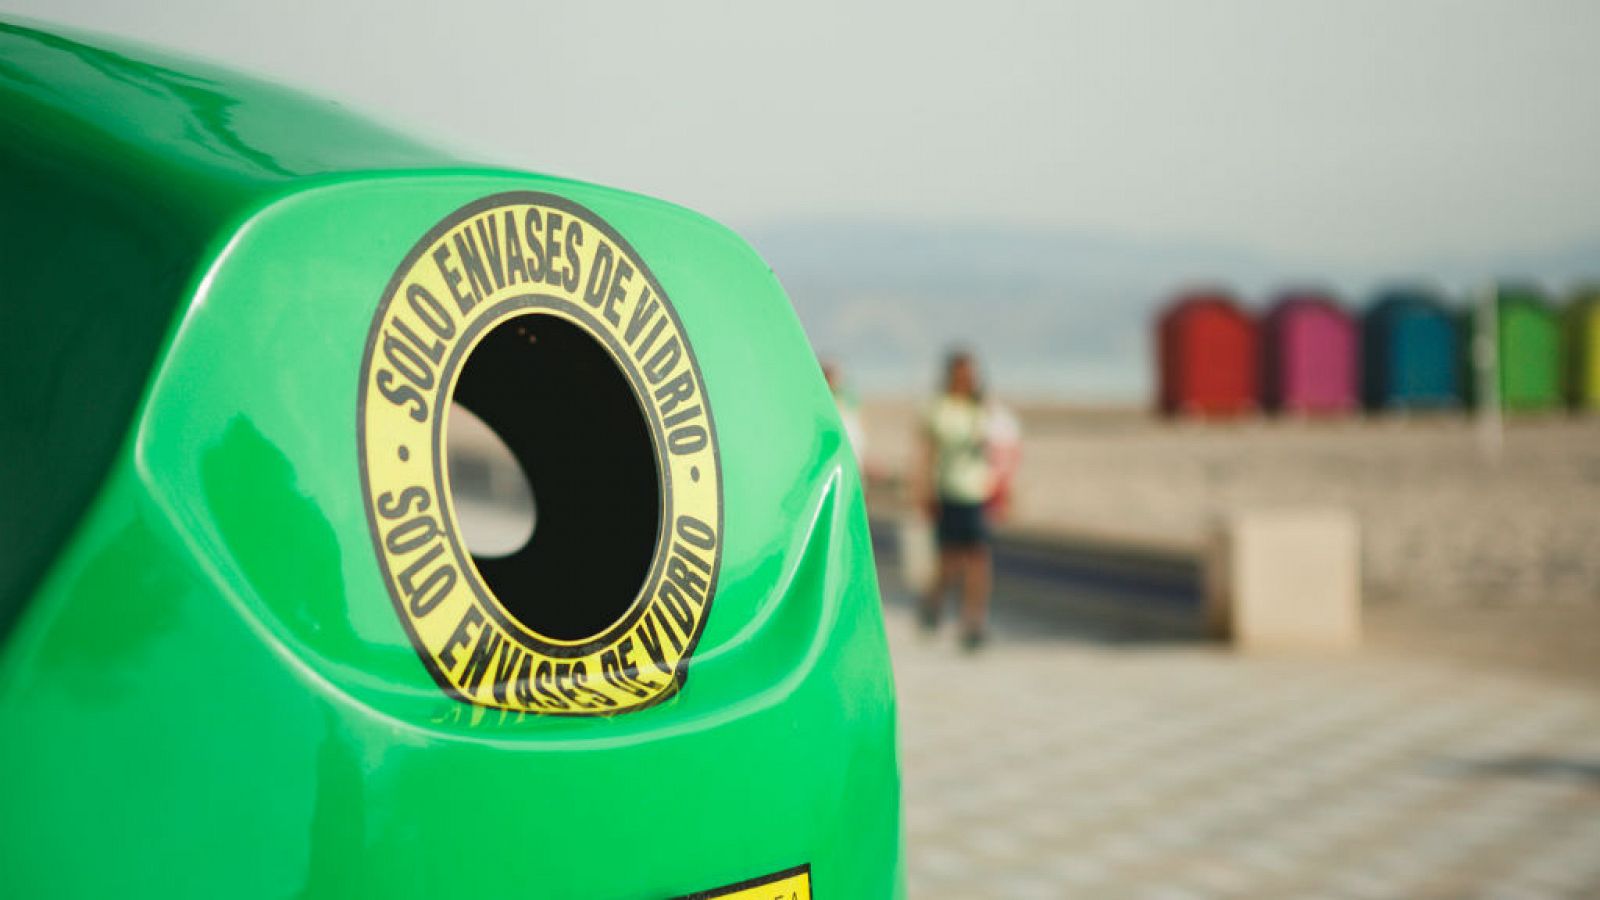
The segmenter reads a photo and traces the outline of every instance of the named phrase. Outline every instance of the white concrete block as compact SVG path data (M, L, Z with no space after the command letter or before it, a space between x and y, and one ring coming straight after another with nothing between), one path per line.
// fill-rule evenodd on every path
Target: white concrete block
M1227 637L1241 650L1272 652L1319 652L1348 650L1360 645L1361 603L1359 529L1354 514L1338 509L1264 509L1235 512L1221 520L1213 533L1206 574L1206 618L1217 635Z

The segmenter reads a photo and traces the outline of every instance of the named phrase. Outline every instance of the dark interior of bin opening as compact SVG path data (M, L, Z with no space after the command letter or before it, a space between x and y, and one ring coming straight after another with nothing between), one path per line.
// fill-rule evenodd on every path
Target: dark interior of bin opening
M516 552L495 558L473 557L486 583L511 615L539 634L561 640L579 640L599 634L622 617L637 596L653 557L660 515L658 477L647 423L623 372L597 340L564 319L537 313L510 318L487 333L466 360L455 387L454 401L472 411L502 439L523 469L537 506L537 521L530 540Z

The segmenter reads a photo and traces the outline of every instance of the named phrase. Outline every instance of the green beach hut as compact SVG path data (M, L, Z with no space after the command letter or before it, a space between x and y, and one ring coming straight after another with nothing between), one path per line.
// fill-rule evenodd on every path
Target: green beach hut
M1574 292L1563 316L1563 335L1565 339L1565 393L1567 402L1572 409L1580 411L1600 411L1600 285L1591 285Z
M1498 374L1498 390L1503 408L1514 411L1542 411L1560 407L1563 395L1563 336L1559 318L1541 290L1528 284L1503 284L1497 289L1496 308Z

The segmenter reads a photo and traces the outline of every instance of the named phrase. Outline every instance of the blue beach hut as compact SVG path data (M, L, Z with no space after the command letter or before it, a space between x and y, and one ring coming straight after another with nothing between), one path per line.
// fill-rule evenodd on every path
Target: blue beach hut
M1370 410L1451 408L1463 405L1462 332L1457 319L1440 301L1436 294L1423 289L1396 289L1379 293L1363 317L1363 402Z

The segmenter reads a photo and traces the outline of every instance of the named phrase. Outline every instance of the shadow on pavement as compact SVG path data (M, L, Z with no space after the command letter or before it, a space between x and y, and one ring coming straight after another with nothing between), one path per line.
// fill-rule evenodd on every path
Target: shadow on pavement
M1155 554L1100 544L999 535L994 544L994 589L991 605L991 625L996 636L1008 642L1062 641L1108 645L1198 644L1208 641L1203 621L1201 568L1198 560L1173 554ZM892 522L873 521L872 536L885 603L914 606L916 596L902 582L897 528Z
M1542 780L1584 783L1600 791L1600 758L1583 759L1542 755L1515 755L1501 758L1470 760L1451 760L1437 765L1436 772L1442 775L1468 778Z

